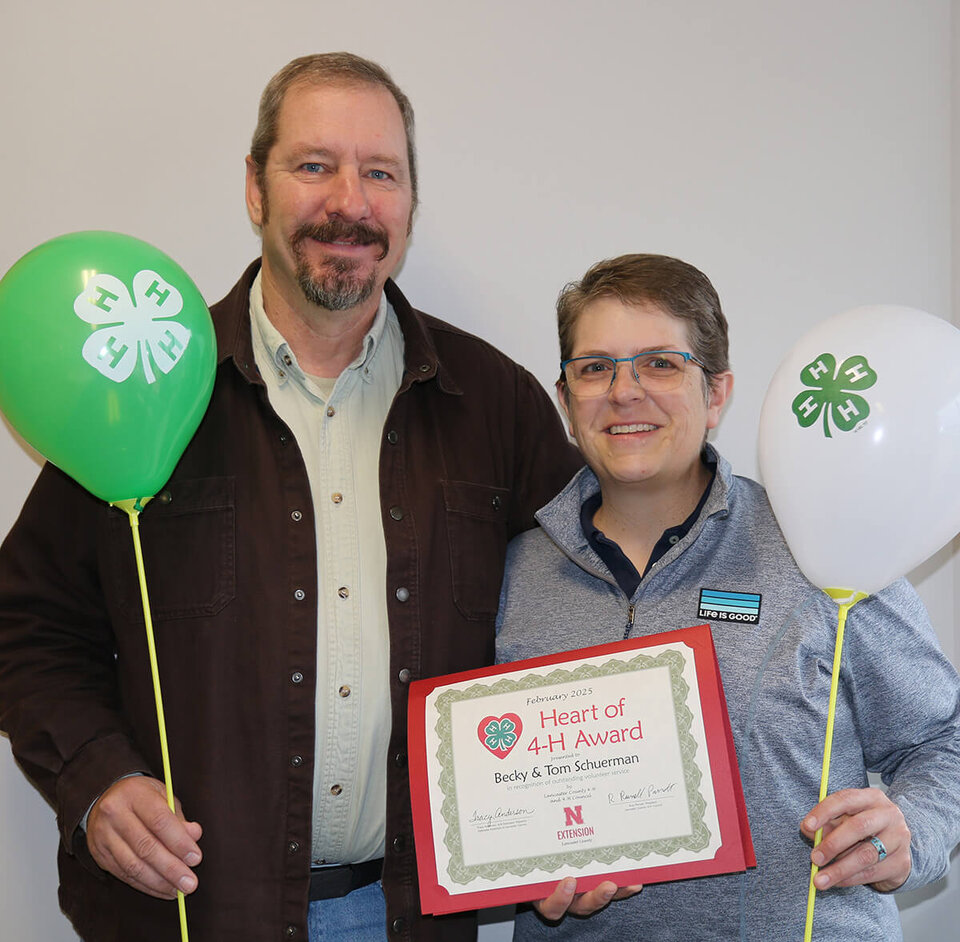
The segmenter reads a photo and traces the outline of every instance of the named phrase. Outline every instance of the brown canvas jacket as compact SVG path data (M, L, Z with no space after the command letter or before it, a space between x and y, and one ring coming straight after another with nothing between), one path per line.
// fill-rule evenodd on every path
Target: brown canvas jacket
M167 485L146 508L139 524L156 635L174 785L187 815L204 826L198 891L186 899L191 939L254 942L305 939L311 827L317 605L314 524L309 485L300 453L289 430L271 409L253 360L247 298L259 264L255 262L213 312L220 354L211 406ZM493 662L494 624L506 544L513 535L534 525L533 513L557 492L581 464L547 395L532 376L483 341L412 309L393 283L387 289L405 339L405 373L384 427L380 464L381 504L386 541L392 711L384 879L388 939L468 939L476 933L474 916L420 917L407 771L406 708L409 681ZM178 937L176 904L144 896L97 869L77 827L92 800L120 776L138 770L163 778L135 563L127 517L97 500L54 467L46 465L0 553L0 727L8 733L18 763L55 808L60 828L60 903L84 940L165 942Z

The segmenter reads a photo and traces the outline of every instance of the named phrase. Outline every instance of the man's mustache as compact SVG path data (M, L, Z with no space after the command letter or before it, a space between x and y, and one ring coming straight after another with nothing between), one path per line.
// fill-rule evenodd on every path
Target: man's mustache
M298 229L294 236L294 243L298 244L307 239L325 242L343 241L361 245L378 244L382 250L377 260L382 260L387 256L390 247L389 238L385 230L362 222L348 222L338 219L331 219L319 224L305 224Z

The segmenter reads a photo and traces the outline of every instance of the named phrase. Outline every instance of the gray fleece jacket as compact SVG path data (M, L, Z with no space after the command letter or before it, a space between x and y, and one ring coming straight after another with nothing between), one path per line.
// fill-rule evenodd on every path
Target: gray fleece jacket
M531 910L518 913L514 939L628 939L642 942L742 940L752 942L802 940L811 850L798 828L803 817L817 801L837 619L837 605L805 579L791 556L760 484L734 474L722 458L710 495L694 527L645 574L632 598L627 598L581 532L580 506L600 485L587 467L537 516L541 528L519 535L509 547L498 622L497 661L504 662L710 622L728 705L758 864L746 873L657 884L586 919L568 917L557 927L546 926ZM829 791L867 786L867 770L879 772L911 829L912 872L903 889L914 889L945 874L951 850L960 838L960 679L940 648L920 599L904 579L851 608L847 621L831 765ZM813 936L819 942L886 942L903 938L894 898L865 886L818 893ZM757 621L717 618L717 591L760 597Z

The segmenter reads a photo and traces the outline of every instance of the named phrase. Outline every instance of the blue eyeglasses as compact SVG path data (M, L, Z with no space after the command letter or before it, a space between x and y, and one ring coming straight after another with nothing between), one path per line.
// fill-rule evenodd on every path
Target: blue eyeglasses
M586 398L604 395L611 389L615 380L618 363L631 363L634 378L644 389L652 391L669 391L680 386L688 363L693 362L707 373L706 365L691 353L671 350L656 350L643 352L630 357L615 357L596 355L574 357L561 362L562 376L570 392L577 397Z

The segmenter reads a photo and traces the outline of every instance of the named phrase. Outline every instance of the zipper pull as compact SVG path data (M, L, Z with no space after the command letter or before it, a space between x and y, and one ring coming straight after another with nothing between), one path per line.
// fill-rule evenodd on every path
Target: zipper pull
M635 607L633 604L628 604L628 619L624 629L623 640L627 640L629 637L634 625Z

